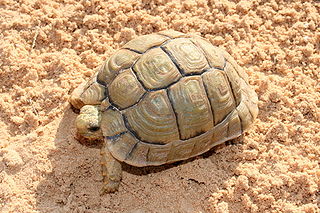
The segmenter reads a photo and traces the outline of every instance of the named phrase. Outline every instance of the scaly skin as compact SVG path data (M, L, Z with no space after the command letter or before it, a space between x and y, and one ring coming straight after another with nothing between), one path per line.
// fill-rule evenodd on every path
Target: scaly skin
M105 147L106 141L101 149L101 164L103 180L104 185L101 193L111 193L117 191L119 187L121 179L122 179L122 170L121 163L114 158L109 151L106 146Z

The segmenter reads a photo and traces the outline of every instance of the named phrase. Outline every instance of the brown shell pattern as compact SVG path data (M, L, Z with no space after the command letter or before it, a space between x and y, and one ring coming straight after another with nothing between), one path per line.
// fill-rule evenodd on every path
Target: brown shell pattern
M128 124L132 129L131 133L133 132L143 141L149 141L154 143L165 144L173 140L179 140L179 132L174 111L168 98L165 90L160 90L152 92L148 93L144 99L138 104L124 111L123 113L127 120Z
M114 157L119 160L135 166L159 165L189 158L204 153L216 145L238 136L251 124L258 114L257 96L248 83L248 76L228 53L212 45L201 37L187 35L176 31L165 31L154 34L141 36L129 42L106 61L94 79L86 86L87 90L82 95L92 97L90 102L94 104L104 99L102 106L102 130L106 138L107 146Z
M177 68L168 55L163 51L159 48L154 48L144 53L134 66L133 68L138 77L141 81L144 86L149 89L156 89L166 87L170 84L180 79L182 76Z
M146 92L137 79L133 72L129 69L127 69L117 75L108 87L109 93L109 97L113 103L121 109L126 108L130 106L135 104L138 99Z

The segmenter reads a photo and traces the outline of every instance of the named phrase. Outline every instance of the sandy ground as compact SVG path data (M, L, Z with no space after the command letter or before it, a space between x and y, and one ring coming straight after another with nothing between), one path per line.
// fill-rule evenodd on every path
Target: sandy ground
M216 1L193 0L172 2L168 0L149 1L145 0L114 1L38 0L22 0L18 1L0 0L0 199L0 212L130 212L134 213L159 212L320 212L320 166L319 162L320 148L320 25L320 2L315 0L296 0L246 1L232 0ZM260 113L255 123L242 139L193 159L171 165L142 169L126 166L119 192L109 195L100 196L98 190L102 187L99 163L99 149L82 145L75 139L75 128L73 124L76 114L71 110L67 100L72 90L91 76L96 68L122 45L136 36L170 28L184 32L200 33L214 44L226 49L246 70L259 97Z

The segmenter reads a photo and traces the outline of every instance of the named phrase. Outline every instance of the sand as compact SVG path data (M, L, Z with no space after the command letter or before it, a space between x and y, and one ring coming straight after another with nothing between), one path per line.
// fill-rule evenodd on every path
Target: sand
M0 0L0 168L0 212L129 212L133 213L164 212L320 212L320 167L319 163L320 147L320 14L320 2L316 0L294 1L275 0L267 1L254 1L234 0L212 1L197 0L177 1L162 0L148 1L128 0L103 2L98 0L87 1L65 0L56 1L46 0L24 0L18 1ZM259 97L259 116L248 132L242 138L196 158L170 165L142 169L126 166L118 193L99 196L99 190L102 186L99 162L99 149L80 144L75 138L74 120L77 115L71 109L68 101L71 91L91 76L96 68L122 45L136 36L166 29L172 29L188 33L196 33L205 37L214 44L227 50L247 72L251 83Z

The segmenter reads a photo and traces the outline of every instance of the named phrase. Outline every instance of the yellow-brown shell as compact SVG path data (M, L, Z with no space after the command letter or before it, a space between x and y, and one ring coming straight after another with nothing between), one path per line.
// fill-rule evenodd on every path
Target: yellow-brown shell
M87 85L82 95L88 99L83 104L93 104L102 103L102 130L107 142L107 146L113 156L120 161L136 166L159 165L189 158L200 154L223 142L239 136L251 124L258 114L257 96L254 90L250 88L246 74L229 54L200 37L188 35L174 31L165 31L138 37L125 45L106 61L99 71Z

